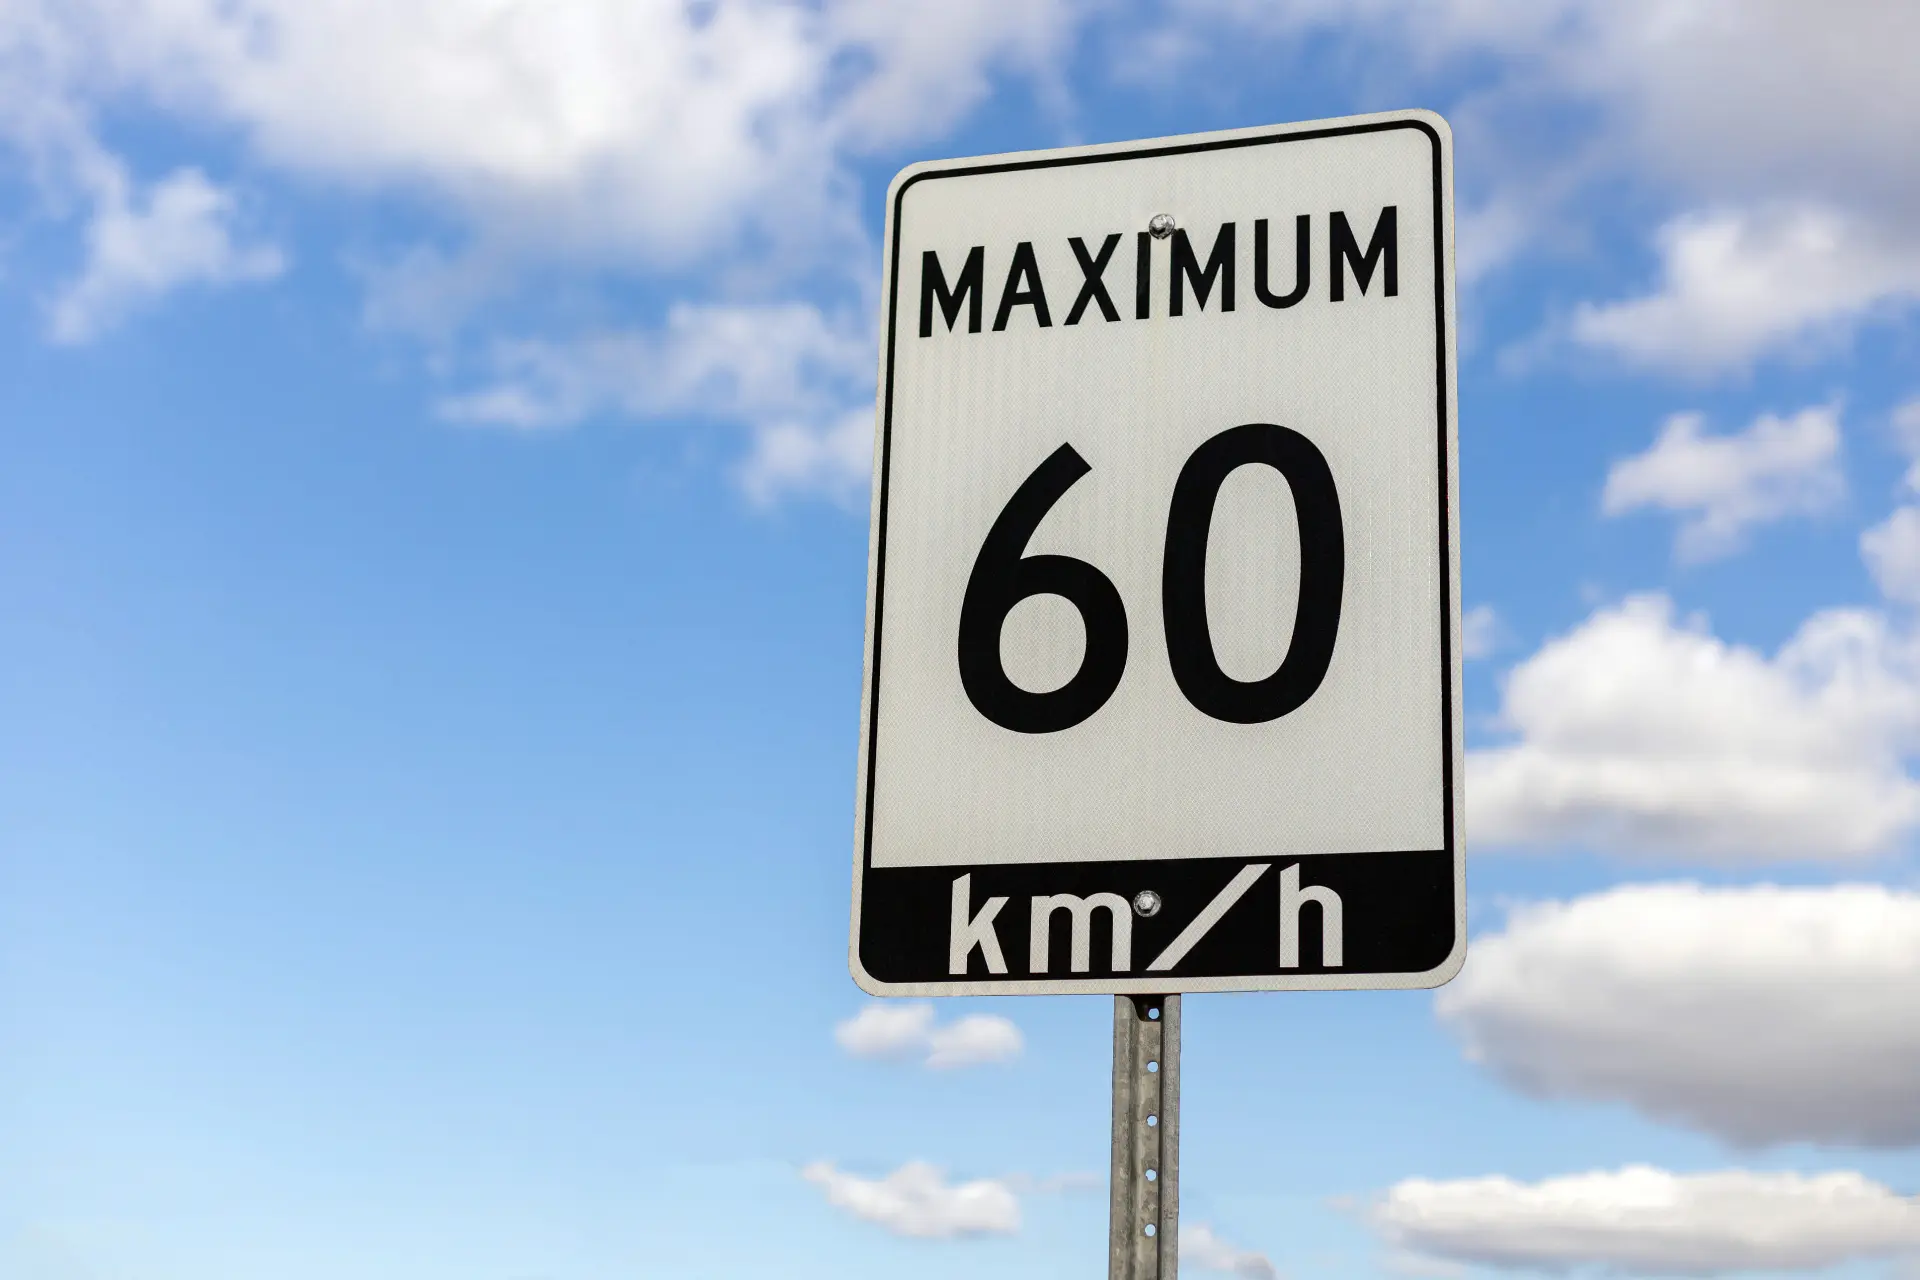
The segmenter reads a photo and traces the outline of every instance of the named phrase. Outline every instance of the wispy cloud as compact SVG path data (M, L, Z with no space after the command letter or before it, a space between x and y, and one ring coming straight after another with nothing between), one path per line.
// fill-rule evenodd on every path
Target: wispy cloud
M1656 282L1638 296L1591 301L1574 309L1568 335L1636 366L1699 376L1743 369L1768 356L1802 357L1830 349L1870 318L1910 311L1920 296L1920 180L1911 167L1886 164L1920 128L1920 92L1904 63L1920 32L1920 12L1871 0L1842 0L1815 6L1772 0L1726 5L1678 5L1662 0L1450 0L1412 6L1390 0L1177 0L1164 29L1182 38L1151 38L1163 77L1174 61L1191 74L1219 44L1199 32L1220 29L1297 48L1308 35L1336 42L1342 56L1397 84L1441 91L1466 67L1473 86L1454 107L1456 128L1475 141L1482 194L1462 209L1461 264L1467 279L1594 230L1578 206L1598 188L1625 179L1674 210L1652 238L1659 260Z
M1773 352L1803 353L1827 344L1877 309L1920 301L1920 242L1883 232L1860 219L1823 206L1801 205L1783 208L1725 209L1685 214L1662 227L1657 237L1662 265L1660 286L1651 294L1615 302L1582 304L1571 317L1571 334L1577 342L1614 353L1635 364L1699 375L1740 369Z
M1016 1025L1002 1016L971 1014L945 1024L936 1023L933 1006L923 1002L907 1003L875 1001L835 1027L835 1039L848 1054L859 1058L916 1060L935 1070L1009 1061L1021 1054L1024 1040Z
M1831 511L1846 495L1839 461L1841 435L1837 404L1808 407L1789 417L1763 414L1743 431L1719 436L1706 432L1704 414L1687 413L1670 416L1647 451L1615 462L1609 470L1602 498L1602 511L1611 517L1651 507L1683 517L1674 550L1682 561L1698 562L1725 556L1739 549L1751 529L1770 522Z
M597 332L570 341L530 340L500 344L494 354L492 379L441 400L439 414L452 422L516 430L552 430L604 415L646 419L680 417L745 427L750 447L736 476L751 499L765 503L796 492L849 501L864 493L871 470L873 346L864 327L804 302L676 306L659 329Z
M1463 657L1470 661L1487 657L1498 648L1502 638L1502 626L1497 612L1492 606L1483 604L1465 610L1462 620L1462 635Z
M265 281L282 274L287 263L283 252L264 241L246 240L236 234L237 203L232 193L212 183L198 169L181 168L141 192L118 162L103 158L92 167L95 209L86 231L86 259L79 275L60 290L50 309L50 330L55 340L70 344L90 341L138 309L181 287Z
M864 1178L845 1172L826 1162L816 1162L801 1169L801 1176L822 1189L831 1205L901 1236L944 1239L970 1236L1014 1234L1020 1227L1020 1213L1017 1195L1006 1181L988 1178L951 1183L940 1169L926 1162L912 1161L879 1178Z
M60 109L78 121L128 99L235 133L262 165L360 190L426 192L502 265L516 257L665 269L751 248L818 264L863 242L848 159L945 131L989 94L996 71L1048 80L1082 21L1082 7L1064 0L979 3L931 10L858 0L802 5L760 0L719 0L703 5L566 0L498 12L442 0L247 0L190 6L149 0L21 0L0 23L0 60L33 71L33 102L0 93L0 114Z
M1217 1272L1240 1277L1244 1280L1277 1280L1278 1271L1267 1254L1234 1246L1224 1240L1205 1224L1182 1222L1179 1231L1179 1246L1180 1260L1183 1265L1198 1270Z
M1920 604L1920 507L1909 505L1898 508L1885 521L1864 531L1860 538L1861 554L1881 591L1890 599L1909 604Z

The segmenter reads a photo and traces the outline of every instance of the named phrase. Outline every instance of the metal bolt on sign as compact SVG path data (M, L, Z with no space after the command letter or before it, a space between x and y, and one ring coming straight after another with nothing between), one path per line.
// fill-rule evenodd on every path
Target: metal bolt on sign
M1110 1245L1109 1280L1177 1280L1180 1017L1181 998L1177 995L1121 996L1114 1003L1112 1146L1110 1172Z

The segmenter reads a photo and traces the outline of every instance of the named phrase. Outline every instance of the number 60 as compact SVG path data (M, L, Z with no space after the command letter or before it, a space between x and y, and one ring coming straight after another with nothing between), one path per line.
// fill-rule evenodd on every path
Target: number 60
M1249 423L1220 432L1200 445L1181 468L1170 502L1162 567L1162 614L1170 666L1181 692L1197 710L1222 721L1251 725L1277 719L1300 707L1315 693L1329 668L1338 628L1344 575L1344 538L1337 491L1325 457L1306 436L1277 424ZM976 558L963 599L958 635L958 668L968 698L982 715L1009 731L1051 733L1075 726L1098 711L1118 687L1129 653L1126 614L1119 593L1108 576L1086 561L1060 555L1023 555L1026 544L1049 509L1092 468L1069 444L1063 444L1024 480L995 520ZM1302 559L1291 645L1277 669L1263 679L1241 682L1222 671L1214 650L1205 601L1205 570L1212 517L1220 488L1231 471L1248 464L1270 465L1286 479L1294 499ZM1081 665L1065 686L1037 694L1014 685L1001 664L1000 637L1005 618L1020 601L1040 593L1062 596L1080 612L1086 638Z

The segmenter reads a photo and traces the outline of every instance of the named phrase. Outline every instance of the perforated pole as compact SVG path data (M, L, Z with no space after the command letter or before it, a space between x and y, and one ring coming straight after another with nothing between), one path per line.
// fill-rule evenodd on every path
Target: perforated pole
M1114 1009L1113 1106L1110 1207L1110 1280L1177 1280L1180 996L1116 996Z

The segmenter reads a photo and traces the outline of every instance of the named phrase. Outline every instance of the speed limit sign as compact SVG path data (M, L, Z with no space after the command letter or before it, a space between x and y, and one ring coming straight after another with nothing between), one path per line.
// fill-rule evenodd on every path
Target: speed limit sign
M874 994L1149 992L1431 986L1451 978L1465 955L1450 131L1437 115L1403 112L1305 125L914 165L889 190L851 950L853 976Z

